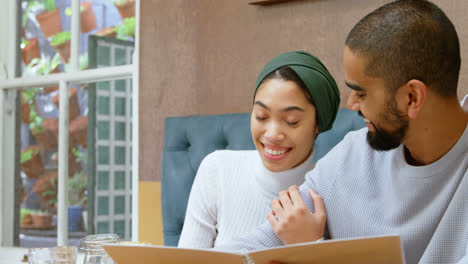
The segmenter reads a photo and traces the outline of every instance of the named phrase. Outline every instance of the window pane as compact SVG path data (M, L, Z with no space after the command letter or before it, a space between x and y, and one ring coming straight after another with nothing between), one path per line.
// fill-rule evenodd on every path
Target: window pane
M98 175L98 179L97 182L98 182L97 186L98 190L109 190L109 172L107 171L99 171L97 175Z
M69 60L70 52L70 41L71 37L70 26L70 17L65 15L66 7L65 1L61 0L52 1L26 0L21 0L21 7L22 12L21 31L21 57L23 68L23 76L38 76L52 74L66 71Z
M20 131L21 151L20 163L21 167L22 197L20 203L20 247L56 246L56 242L58 175L59 156L58 151L59 119L60 93L57 87L40 87L21 91L21 127ZM65 134L69 137L68 166L68 204L69 231L70 245L78 245L79 239L85 235L83 220L87 207L87 187L88 183L87 164L87 127L88 121L86 113L88 112L87 91L84 86L76 85L70 85L68 101L69 109L69 131ZM105 175L101 179L101 186L105 186Z
M88 149L90 157L94 155L96 161L89 169L90 178L96 178L95 187L91 189L92 196L97 197L93 219L96 233L105 230L118 234L125 240L130 240L131 221L131 170L131 146L132 142L131 133L131 107L132 90L130 79L123 79L88 84L89 114L91 130L96 132ZM111 43L105 43L113 49L124 46L119 42L116 47Z
M24 76L37 76L70 71L70 64L71 16L73 12L70 7L71 1L67 0L44 1L38 0L21 0L22 20L21 25L22 33L21 44L21 59ZM80 8L80 34L79 69L85 69L89 67L89 52L94 53L98 59L96 65L105 66L130 64L133 50L119 48L115 49L109 46L102 46L97 49L93 49L93 44L89 45L89 38L96 37L102 39L113 39L133 43L135 34L135 0L124 0L120 1L110 0L89 1L81 1Z
M109 197L98 197L98 204L97 202L98 207L97 208L98 216L105 216L109 214Z
M87 230L93 233L117 232L124 239L130 239L130 216L127 207L131 198L131 79L123 79L88 84L71 84L69 92L69 130L67 134L69 138L69 200L72 205L80 205L81 209L69 210L69 221L75 224L69 231L70 244L76 245L77 240L86 235ZM21 208L21 220L26 219L21 230L21 246L56 246L56 241L45 245L46 237L56 237L56 208L58 160L58 118L59 96L58 85L25 90L21 94L21 148L22 152L21 173L23 186ZM22 33L22 75L31 77L70 71L69 65L71 29L70 0L41 1L37 0L21 0L19 4L23 10ZM79 60L80 69L93 68L130 64L132 60L135 23L134 0L101 0L97 1L81 1L81 24ZM49 216L43 217L49 226L42 228L33 227L32 216L39 212L44 212ZM51 15L53 23L49 25L44 21L45 14ZM77 223L75 215L82 221ZM88 213L91 219L88 224ZM115 214L120 215L116 220Z

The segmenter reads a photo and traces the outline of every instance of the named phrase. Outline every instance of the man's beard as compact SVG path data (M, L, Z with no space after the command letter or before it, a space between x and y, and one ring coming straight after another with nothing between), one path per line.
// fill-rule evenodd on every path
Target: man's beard
M400 145L406 134L408 127L408 119L397 109L395 100L394 102L390 102L381 116L382 123L394 124L396 128L391 131L386 131L383 129L379 129L372 121L371 124L376 131L372 132L368 131L367 136L367 141L370 146L374 149L378 151L386 151L391 150L396 148ZM359 115L362 115L361 111Z

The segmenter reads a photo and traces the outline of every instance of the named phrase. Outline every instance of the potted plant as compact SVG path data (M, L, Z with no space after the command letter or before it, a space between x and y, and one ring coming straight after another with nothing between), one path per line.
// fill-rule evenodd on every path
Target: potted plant
M61 31L61 22L60 18L59 9L57 9L55 4L55 0L40 0L40 1L44 7L45 11L35 16L37 20L40 25L42 31L47 38L58 33Z
M116 7L118 10L123 20L124 19L130 17L134 17L135 15L135 1L133 0L119 0L114 2L113 2Z
M29 65L27 66L31 69L29 71L34 75L46 75L59 72L58 66L60 62L60 57L58 53L56 53L53 58L47 57L40 59L33 59ZM43 92L47 94L52 92L58 90L58 85L53 86L43 87Z
M98 31L99 32L94 33L94 35L105 37L112 37L110 38L116 37L116 34L115 27L105 27Z
M81 230L83 206L84 206L87 200L86 192L87 186L87 175L83 173L75 173L68 181L68 202L69 200L68 214L69 222L68 231L77 231Z
M33 221L31 214L34 213L34 210L26 208L21 208L20 211L20 227L23 228L28 229L32 227Z
M74 232L81 231L83 206L84 206L87 200L86 192L87 186L87 175L83 173L76 173L68 179L68 231ZM53 173L42 177L35 183L33 190L38 193L44 203L46 203L49 208L55 208L57 204L57 173Z
M37 9L38 5L35 1L30 1L26 3L25 2L26 6L25 5L24 9L21 27L21 34L22 40L21 45L23 61L24 61L25 65L29 64L29 63L33 57L34 58L40 57L40 51L37 38L26 39L25 29L27 21L28 21L29 17L29 15L32 9Z
M71 135L83 148L87 148L87 134L88 122L88 118L87 116L83 116L71 121L69 128L69 131Z
M26 175L30 178L36 178L43 174L44 172L43 164L41 158L39 149L40 149L38 145L33 145L22 151L21 154L20 163L22 168Z
M30 117L31 121L29 127L32 133L36 138L41 146L42 146L47 150L52 150L56 149L57 145L58 126L58 122L56 118L50 118L45 120L40 116L39 116L35 110L30 110Z
M68 63L68 62L70 55L70 48L71 32L69 31L65 31L56 34L52 36L50 42L51 46L55 48L58 53L59 53L60 57L64 63Z
M85 2L81 2L80 5L80 29L82 33L87 33L95 29L97 26L96 18L92 7L92 3L91 1L87 1ZM68 16L72 16L72 12L71 8L67 8L64 13Z
M116 26L117 38L120 39L126 40L130 38L134 38L135 36L135 24L136 22L135 17L130 17L132 18L127 18L123 19L123 21Z
M32 191L37 193L40 199L44 204L47 208L55 208L57 203L57 172L53 172L46 175L42 176L34 183Z
M40 58L40 50L37 38L33 38L29 39L22 38L21 47L22 55L22 59L26 66L27 65L35 58Z
M41 210L36 210L31 213L32 221L32 227L36 229L51 229L52 227L52 214L49 213L49 212Z
M88 54L86 53L79 55L79 69L82 70L87 69L88 67ZM70 72L71 70L71 65L69 64L65 64L64 67L64 71L66 72Z
M21 118L23 122L23 123L28 124L31 122L30 118L30 114L31 108L35 110L36 110L35 101L35 96L37 92L37 88L30 88L32 89L22 90L21 93Z
M78 103L77 94L77 89L78 88L74 87L69 89L69 120L71 121L78 117L80 114L80 109ZM60 95L58 94L52 98L53 103L56 105L57 109L59 109L59 105Z
M76 153L78 152L75 147L71 147L73 148L69 148L68 161L68 167L69 177L72 177L75 173L80 171L81 169L81 167L79 161L77 161L77 155ZM52 154L51 158L55 163L58 167L58 153L56 152L53 154Z

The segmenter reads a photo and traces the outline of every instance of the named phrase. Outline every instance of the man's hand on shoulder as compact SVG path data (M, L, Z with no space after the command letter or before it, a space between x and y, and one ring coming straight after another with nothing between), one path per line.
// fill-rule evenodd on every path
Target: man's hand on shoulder
M312 190L309 190L309 194L314 203L314 214L310 211L302 199L298 187L294 185L290 187L287 191L280 192L280 200L273 200L271 204L272 210L268 215L268 220L273 230L284 244L291 244L315 241L323 237L326 220L326 214L324 205L321 197Z

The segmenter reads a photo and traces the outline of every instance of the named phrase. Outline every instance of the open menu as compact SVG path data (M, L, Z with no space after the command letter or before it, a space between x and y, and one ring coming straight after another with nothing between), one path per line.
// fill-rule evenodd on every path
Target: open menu
M354 263L365 264L369 263L390 264L399 264L403 263L403 257L400 240L399 236L382 236L378 237L372 237L336 240L327 240L319 242L304 243L284 246L268 249L246 252L239 252L221 251L214 249L190 249L171 247L144 245L129 245L109 244L104 246L105 249L117 264L147 264L161 263L168 264L184 263L197 264L217 263L230 264L268 264L272 261L276 261L282 263L299 264L322 263Z

